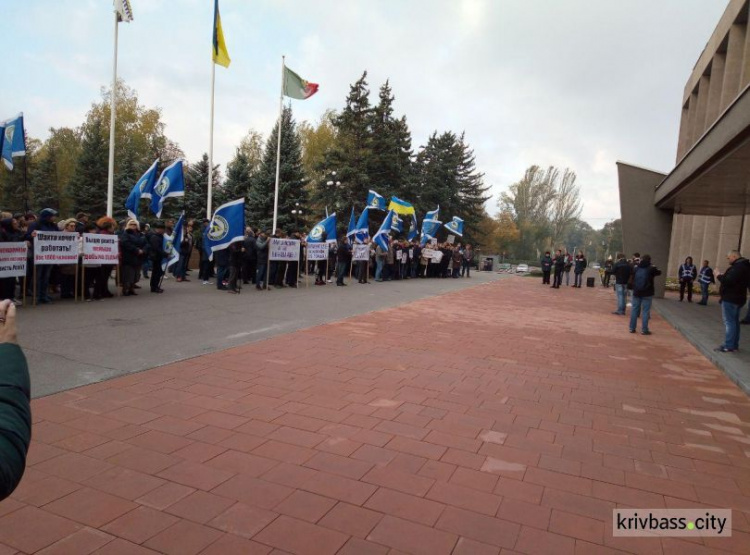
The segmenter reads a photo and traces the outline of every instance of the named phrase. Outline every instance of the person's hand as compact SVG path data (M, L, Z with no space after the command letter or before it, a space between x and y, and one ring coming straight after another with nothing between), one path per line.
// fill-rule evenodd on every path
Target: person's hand
M17 343L16 316L16 306L9 300L0 301L0 344L5 343Z

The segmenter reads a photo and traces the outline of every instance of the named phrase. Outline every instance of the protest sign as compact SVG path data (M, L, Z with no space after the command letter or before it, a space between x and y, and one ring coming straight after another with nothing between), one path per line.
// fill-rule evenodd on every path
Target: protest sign
M9 242L7 243L0 243L0 278L26 277L27 252L27 244L24 242Z
M353 247L353 261L369 261L369 245L365 244L354 244Z
M448 235L447 239L447 243L452 244L454 244L456 236L454 235Z
M38 231L35 238L34 245L34 265L74 264L78 264L79 250L79 235L74 232L44 232Z
M327 260L328 256L329 246L327 243L307 243L307 257L309 261L323 261Z
M433 246L437 246L438 242L437 243L437 238L434 238L434 237L430 239L430 244Z
M422 251L422 257L429 260L433 258L435 251L435 250L428 248L424 248Z
M83 260L85 264L109 264L113 265L119 263L119 242L118 237L114 235L94 234L83 233Z
M294 239L289 239L271 238L269 246L269 260L274 261L298 261L300 252L300 240Z

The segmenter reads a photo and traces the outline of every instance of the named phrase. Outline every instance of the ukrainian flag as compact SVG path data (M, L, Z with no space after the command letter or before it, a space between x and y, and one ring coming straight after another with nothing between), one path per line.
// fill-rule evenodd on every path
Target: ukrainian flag
M391 200L387 210L392 210L400 215L410 215L415 214L415 210L413 205L394 196Z
M228 68L231 61L229 56L224 38L219 11L218 0L215 0L213 35L212 55L214 63L218 64L224 67Z

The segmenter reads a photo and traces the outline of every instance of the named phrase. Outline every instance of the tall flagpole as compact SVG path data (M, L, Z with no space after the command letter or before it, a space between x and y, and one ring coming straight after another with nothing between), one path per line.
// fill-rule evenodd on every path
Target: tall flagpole
M212 218L212 188L213 166L213 149L214 127L214 102L215 80L215 70L216 64L214 61L212 55L211 62L212 69L211 72L211 97L210 120L210 135L208 159L208 174L207 197L207 219Z
M111 114L110 129L109 152L108 178L107 199L107 205L106 212L108 217L112 217L113 213L113 195L114 173L115 134L117 85L117 69L118 47L118 23L119 19L117 10L114 10L114 48L113 71L113 79L111 95Z
M285 56L282 56L281 86L280 91L278 136L277 153L276 176L275 182L274 205L273 220L272 233L276 232L278 206L279 185L280 177L280 157L281 143L282 127L284 84Z

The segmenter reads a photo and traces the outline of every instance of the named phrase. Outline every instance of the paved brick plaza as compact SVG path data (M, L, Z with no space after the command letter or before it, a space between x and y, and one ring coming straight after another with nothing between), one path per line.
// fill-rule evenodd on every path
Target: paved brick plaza
M750 401L658 316L649 337L628 335L625 319L612 315L612 293L599 288L550 290L535 279L516 277L205 356L36 400L34 438L26 478L12 498L0 504L0 553L122 554L417 553L426 555L504 553L750 553ZM689 540L612 538L612 508L707 507L733 508L733 538Z

